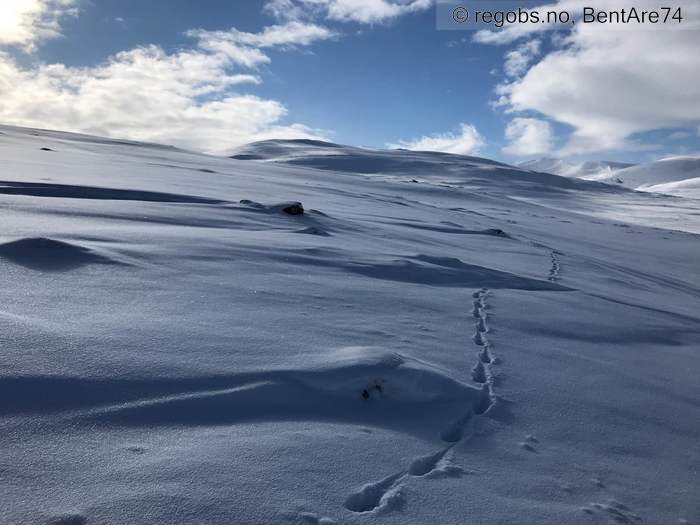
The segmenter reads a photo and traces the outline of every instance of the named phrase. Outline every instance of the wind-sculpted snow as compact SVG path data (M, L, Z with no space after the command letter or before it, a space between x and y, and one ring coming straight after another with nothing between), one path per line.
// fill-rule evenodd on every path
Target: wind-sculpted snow
M105 256L83 247L69 243L47 238L26 238L6 243L0 245L0 257L19 265L38 270L51 271L61 271L68 270L91 264L117 264L117 262Z
M700 431L700 319L699 218L695 201L536 172L485 159L430 152L372 150L308 140L256 142L223 159L156 145L2 126L1 130L0 239L0 523L268 524L541 523L696 523L698 461L693 454Z
M7 181L0 181L0 194L79 199L114 200L126 200L152 202L193 203L218 203L222 201L192 196L156 192L116 189L69 185Z
M89 425L108 424L148 426L159 425L220 425L256 421L300 420L305 421L334 421L390 428L408 432L428 433L428 427L420 431L413 425L416 417L426 423L433 420L436 425L470 405L478 406L480 399L479 391L450 377L446 372L397 354L375 349L351 349L340 353L330 353L329 364L315 368L294 370L272 370L229 377L228 386L222 388L222 378L216 378L217 387L175 393L165 396L147 397L133 401L94 409L76 418Z
M410 258L396 260L389 262L365 263L359 262L346 266L347 270L378 279L382 279L438 286L464 287L487 286L493 288L507 288L529 290L557 290L564 291L572 289L538 280L526 278L516 275L473 265L467 264L458 259L433 257L421 255Z
M422 362L379 348L351 348L328 353L327 362L296 370L271 370L223 376L163 379L103 380L64 379L55 377L13 377L0 379L0 390L9 400L1 409L3 414L61 414L77 423L138 426L169 425L220 425L254 421L303 420L316 421L337 421L391 428L411 432L417 431L413 423L416 417L423 421L436 420L436 425L471 405L479 406L480 394L478 390L450 377L449 373Z

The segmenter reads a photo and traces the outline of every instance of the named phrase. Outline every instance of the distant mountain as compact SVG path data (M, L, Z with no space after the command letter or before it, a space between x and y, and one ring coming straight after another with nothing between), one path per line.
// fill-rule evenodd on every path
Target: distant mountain
M700 154L695 155L675 156L637 165L605 161L592 161L577 163L561 159L551 158L538 159L518 164L521 168L569 177L618 185L641 191L664 193L680 196L700 198Z
M668 183L674 183L700 177L700 155L693 155L689 156L679 156L669 157L648 163L634 166L617 171L608 178L598 178L602 182L609 182L613 179L619 179L620 183L627 187L646 191L655 186Z
M578 163L558 158L542 158L523 162L518 164L519 167L530 170L554 174L572 178L581 178L589 180L593 180L606 179L619 170L634 166L634 164L611 161L599 160L582 162Z

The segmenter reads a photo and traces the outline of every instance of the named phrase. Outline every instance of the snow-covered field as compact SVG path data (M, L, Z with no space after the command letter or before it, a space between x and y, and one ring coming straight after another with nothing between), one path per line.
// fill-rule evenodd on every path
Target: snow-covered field
M166 147L0 126L0 272L0 523L230 524L235 523L529 524L700 523L700 210L693 199L634 192L622 187L537 173L482 159L434 153L368 150L307 141L270 141L241 148L234 159L212 157Z

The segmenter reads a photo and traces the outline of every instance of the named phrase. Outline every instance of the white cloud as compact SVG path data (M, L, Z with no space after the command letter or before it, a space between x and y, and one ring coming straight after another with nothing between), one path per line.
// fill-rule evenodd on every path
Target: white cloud
M477 153L479 149L485 145L484 139L473 125L462 123L459 131L431 135L408 141L400 141L396 144L389 144L388 147L401 148L420 151L437 151L455 154L466 155Z
M88 68L67 67L61 64L41 64L22 68L10 55L0 52L0 121L17 125L42 127L159 142L217 153L239 144L272 136L284 138L321 137L322 133L299 124L284 126L279 123L288 111L279 102L232 91L246 84L260 83L260 78L244 71L271 60L261 49L276 46L307 45L316 40L330 38L331 33L316 26L306 26L295 22L287 26L274 26L258 33L194 31L190 34L198 39L197 46L170 55L157 46L146 46L119 53L101 65Z
M0 44L17 46L29 51L33 51L38 43L44 40L60 36L60 29L59 22L63 17L77 14L77 0L0 0Z
M261 33L240 32L234 28L228 31L215 31L195 30L189 31L188 35L199 39L201 47L211 50L219 50L222 45L247 46L257 48L265 48L285 46L306 46L317 40L323 40L331 38L335 35L332 31L325 27L314 24L305 23L298 21L290 21L284 24L265 27Z
M533 118L514 118L508 125L505 132L506 137L510 142L507 146L503 148L503 152L510 155L521 156L539 155L548 153L552 150L553 136L551 125L545 121Z
M406 14L425 10L433 5L433 0L270 0L266 3L265 10L280 19L294 20L323 17L332 20L344 22L353 22L369 24L386 22Z
M509 76L514 77L518 76L525 72L528 66L540 51L540 40L531 40L524 43L515 49L508 52L505 57L504 68L505 73Z
M682 26L656 27L629 25L578 24L568 37L555 42L556 48L532 66L518 79L498 86L499 104L505 106L509 112L536 111L554 120L571 125L575 129L563 154L628 147L630 135L652 129L694 127L700 123L700 64L698 57L700 46L700 3L695 0L679 0L685 19ZM500 32L477 34L477 40L484 42L507 43L540 30L534 25L519 25ZM588 3L584 0L560 0L556 7L573 9ZM595 5L599 9L620 7L616 0L600 0ZM658 3L653 0L638 0L635 7L642 9Z

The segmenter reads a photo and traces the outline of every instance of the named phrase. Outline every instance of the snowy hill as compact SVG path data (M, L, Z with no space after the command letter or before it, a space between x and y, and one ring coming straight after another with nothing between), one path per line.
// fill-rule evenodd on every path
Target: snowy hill
M249 144L240 148L231 157L235 159L263 161L341 173L372 175L374 179L398 182L431 183L457 187L464 184L486 184L492 189L496 188L507 189L519 184L520 191L551 192L580 189L606 193L617 191L603 185L568 179L547 173L536 173L529 170L484 158L429 151L416 151L401 149L385 150L347 146L312 140L267 140Z
M567 177L594 180L601 178L611 178L613 174L619 170L631 167L633 164L619 162L599 160L595 161L574 162L558 158L542 158L528 161L518 164L519 167L530 170L554 174Z
M685 197L689 198L700 199L700 177L695 177L677 181L658 184L647 186L640 188L644 191L660 193Z
M0 523L267 524L466 524L697 523L700 343L700 216L684 199L530 171L484 159L424 152L374 150L306 141L264 141L236 151L237 158L219 158L161 146L0 125L0 277L0 502Z
M644 164L636 165L604 161L591 161L578 164L560 159L549 158L530 161L519 164L518 167L525 169L621 186L641 191L664 193L678 196L696 198L700 195L697 190L698 184L696 180L700 177L700 156L696 155L670 157Z
M656 191L649 188L662 184L675 183L700 177L700 155L694 156L678 156L665 158L652 162L624 169L615 173L614 178L619 180L620 185L644 191ZM599 178L603 182L608 182L610 178Z

